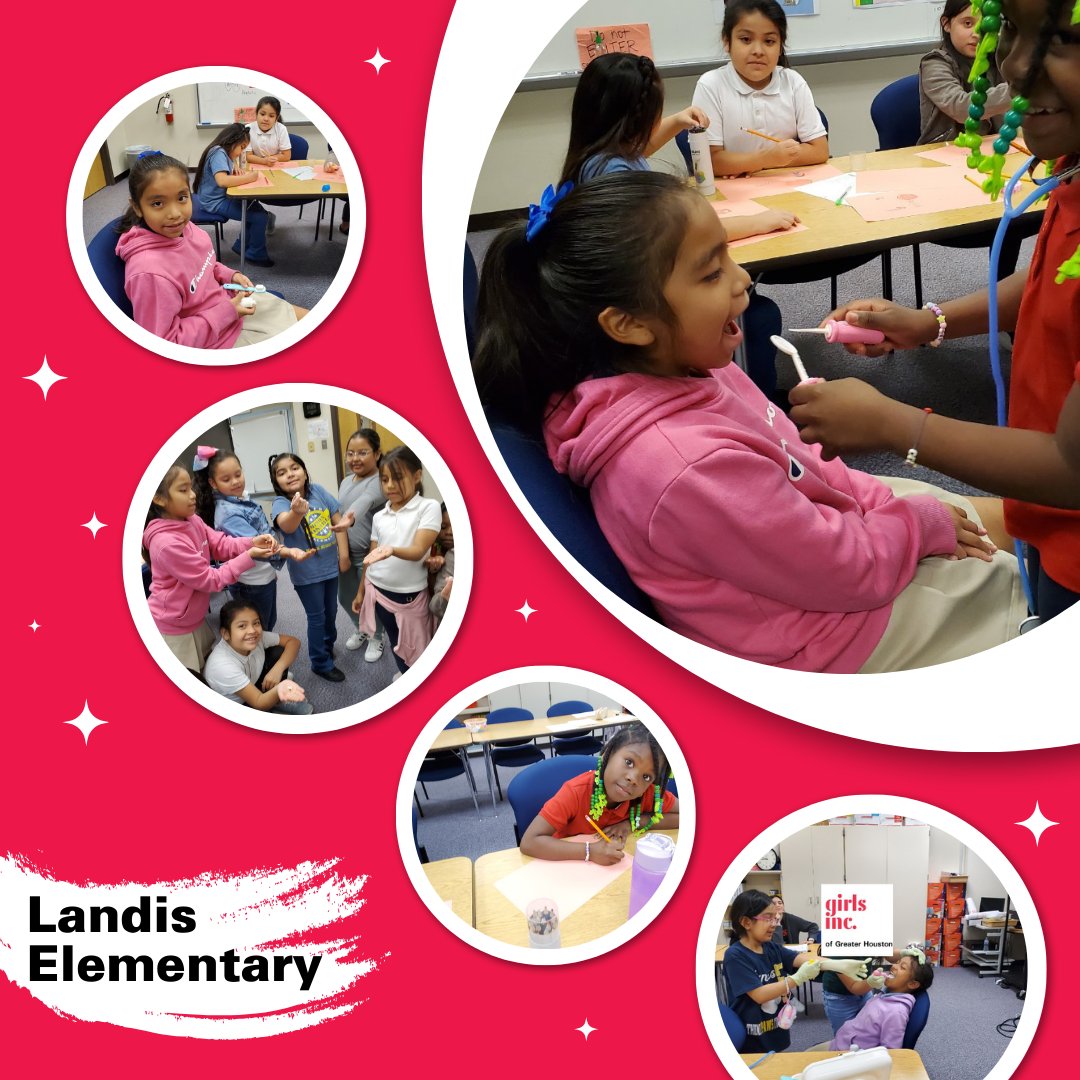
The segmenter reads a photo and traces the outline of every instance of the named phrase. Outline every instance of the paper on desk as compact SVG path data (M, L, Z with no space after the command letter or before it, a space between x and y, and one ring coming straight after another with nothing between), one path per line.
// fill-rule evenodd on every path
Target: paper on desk
M316 179L315 170L311 167L306 165L293 168L287 167L281 169L295 179L302 181Z
M877 192L849 196L847 201L868 223L987 205L987 197L978 187L965 181L963 173L958 170L939 169L930 171L950 174L951 181L940 184L935 177L935 184L906 185L906 188L881 190Z
M838 200L855 191L857 180L857 174L849 171L801 185L796 190L825 200L835 204Z
M256 179L248 183L234 186L232 190L241 190L264 186L271 186L271 181L268 175L264 172L260 172L256 174Z
M602 866L594 862L574 861L563 862L535 859L495 883L497 889L524 914L527 904L538 897L550 898L556 902L561 920L564 920L589 901L608 885L630 869L633 862L631 855L626 856L613 866ZM585 842L594 839L588 836L566 838L573 841Z
M810 182L840 175L839 170L827 164L812 166L805 166L787 172L728 179L716 179L717 190L729 201L747 200L790 193Z
M919 152L917 156L925 159L952 166L966 167L966 161L971 151L965 148L961 148L950 143L944 146L931 150ZM997 136L989 136L981 143L981 153L986 154L993 154L992 144Z

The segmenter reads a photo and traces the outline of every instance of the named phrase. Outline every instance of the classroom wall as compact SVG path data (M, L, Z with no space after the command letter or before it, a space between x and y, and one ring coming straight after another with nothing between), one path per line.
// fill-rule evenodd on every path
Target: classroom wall
M622 704L595 691L568 684L548 683L529 683L494 691L483 699L492 709L504 707L521 707L531 710L536 717L543 717L548 707L555 702L572 699L585 701L594 707L606 707L622 709Z
M475 192L471 212L478 214L525 207L536 200L545 185L556 180L568 142L570 106L574 89L517 92L510 101L489 148ZM834 155L877 148L877 139L869 114L870 101L885 84L918 71L918 57L910 55L859 61L847 61L805 66L800 70L830 123L830 147ZM690 105L697 78L676 78L665 81L666 112L676 111ZM673 142L656 157L681 172L685 167Z
M930 838L929 881L938 881L942 872L968 875L967 895L975 900L977 906L983 897L1005 897L1006 891L996 875L978 855L966 847L962 842L939 829L931 827Z
M158 96L139 106L117 126L106 141L107 153L115 176L128 169L125 147L144 144L175 157L192 168L196 166L204 148L216 135L220 128L199 128L198 123L198 104L195 84L175 88L172 94L174 109L174 123L168 126L163 115L155 112ZM296 125L296 133L308 140L310 157L321 158L326 157L326 139L312 124Z

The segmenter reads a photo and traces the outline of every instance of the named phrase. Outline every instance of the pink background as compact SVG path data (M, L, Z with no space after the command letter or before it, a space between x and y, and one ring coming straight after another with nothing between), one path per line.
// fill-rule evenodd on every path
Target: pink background
M21 280L9 284L8 400L15 419L7 434L8 566L0 849L24 855L68 881L153 880L340 856L343 874L370 874L360 923L364 955L389 957L361 985L366 1001L352 1015L294 1035L235 1043L170 1038L59 1018L13 984L0 980L4 1068L10 1076L288 1075L332 1065L351 1075L373 1066L432 1068L446 1078L511 1070L521 1076L549 1076L556 1070L721 1071L701 1023L695 991L694 952L702 912L727 862L759 831L804 804L876 785L941 806L990 836L1025 878L1054 943L1056 923L1080 888L1070 810L1080 751L1071 749L1005 756L922 754L822 734L742 703L699 680L638 640L564 571L519 515L473 437L442 355L427 290L421 233L419 151L431 78L451 4L414 0L409 10L372 4L362 16L339 7L306 9L269 1L204 20L205 8L178 8L147 26L134 6L109 21L72 6L64 38L50 36L62 10L21 5L12 25L6 90L26 113L18 195L10 188L6 251ZM128 613L120 575L120 539L134 486L163 441L199 410L250 386L298 380L335 383L383 402L426 432L461 485L476 535L476 581L462 630L436 675L402 704L372 721L338 733L290 739L243 729L202 709L169 682L141 644ZM392 817L400 766L422 726L457 690L500 669L536 663L569 664L625 681L661 715L682 744L698 793L698 837L688 873L670 907L637 939L606 957L562 969L527 968L480 955L451 936L418 900L400 863ZM280 71L330 113L354 149L368 192L368 232L359 272L338 310L303 343L272 359L225 369L198 368L157 358L127 340L100 315L78 281L67 250L63 211L70 169L88 132L117 100L151 77L192 65L234 63L276 72ZM1047 1076L1058 1063L1074 996L1068 962L1051 951L1049 993L1040 1031L1017 1077ZM1029 816L1037 797L1047 817L1066 821L1036 843L1016 822ZM47 395L27 380L47 354L52 369L68 377ZM106 725L89 739L62 722L78 717L85 700ZM652 1016L671 1049L641 1039L638 1018ZM968 715L941 715L942 726L978 720L976 692ZM392 61L378 73L362 61L377 48ZM107 526L95 539L80 525L95 513ZM527 598L538 611L526 624L515 610ZM586 1018L597 1029L586 1042L576 1029ZM1022 723L1055 722L1034 714Z

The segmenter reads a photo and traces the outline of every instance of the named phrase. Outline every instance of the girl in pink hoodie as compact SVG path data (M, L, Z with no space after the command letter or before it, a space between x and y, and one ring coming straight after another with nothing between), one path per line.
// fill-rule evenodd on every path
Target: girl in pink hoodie
M208 527L196 513L196 494L190 473L179 463L170 468L153 496L143 535L143 556L153 573L148 604L156 625L169 648L191 671L199 672L217 639L206 623L211 593L222 590L255 564L252 560L269 558L279 547L270 534L234 538ZM212 560L223 564L215 568L211 564Z
M116 228L121 235L115 252L125 263L125 291L131 302L134 322L157 336L182 345L206 349L226 349L252 344L284 331L306 313L306 309L293 306L270 292L258 294L253 312L247 309L249 292L221 288L231 283L253 289L250 278L217 262L210 236L191 221L192 197L187 168L175 159L156 151L139 156L129 174L130 205Z
M723 227L709 202L669 175L634 171L599 178L575 190L547 191L526 225L513 226L498 237L486 256L479 298L475 375L488 414L543 439L556 469L588 489L603 534L667 626L695 640L743 658L793 669L826 672L895 670L951 660L1012 638L1025 612L1013 558L989 545L971 502L922 484L911 497L898 498L885 483L822 456L731 361L742 336L736 318L747 308L749 276L730 260Z

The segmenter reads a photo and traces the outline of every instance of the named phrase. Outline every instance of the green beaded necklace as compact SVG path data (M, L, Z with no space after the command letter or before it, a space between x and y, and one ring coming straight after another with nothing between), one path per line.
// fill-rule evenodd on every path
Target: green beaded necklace
M986 76L990 55L996 50L1001 22L1001 0L972 0L972 7L979 20L977 30L980 40L970 74L972 90L968 116L962 133L957 136L955 145L969 150L967 165L987 176L980 186L994 201L1000 195L1005 183L1003 172L1005 157L1030 105L1028 99L1018 94L1012 98L1009 109L1003 117L1003 124L993 144L993 155L982 154L982 140L979 130L990 85ZM1059 267L1055 280L1058 285L1069 279L1080 279L1080 246L1077 251ZM1073 25L1080 23L1080 0L1074 0L1071 21ZM1048 163L1048 176L1053 164Z
M632 805L629 810L629 818L633 837L641 837L663 818L661 785L657 782L653 789L653 797L654 809L649 821L642 827L641 822L641 811L640 802ZM594 778L593 790L591 795L589 817L598 822L607 806L608 802L602 779L600 762L598 762Z

